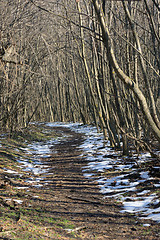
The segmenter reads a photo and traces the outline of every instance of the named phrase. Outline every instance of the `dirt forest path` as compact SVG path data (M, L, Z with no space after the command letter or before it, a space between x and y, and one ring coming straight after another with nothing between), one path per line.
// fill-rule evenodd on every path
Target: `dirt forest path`
M66 129L62 128L57 128L58 132L60 130L64 132L64 134L70 134L70 138L65 141L60 143L53 148L53 154L51 159L50 164L53 167L54 173L50 187L53 191L53 196L52 200L54 204L48 207L49 209L53 207L52 213L59 216L64 217L73 222L76 227L74 228L81 232L80 236L76 239L127 239L131 238L132 231L136 229L131 224L133 220L125 216L120 214L118 207L112 200L108 202L104 201L103 196L100 194L98 185L97 184L86 179L83 175L82 171L82 167L87 164L86 160L85 160L80 157L81 151L78 146L82 143L83 139L81 135Z
M120 212L121 204L110 198L104 199L102 194L101 194L97 183L84 177L82 170L82 166L86 166L87 162L81 155L82 151L79 147L84 141L82 134L75 132L63 127L54 127L54 130L68 136L67 138L61 140L59 143L52 146L52 153L50 157L42 159L43 163L48 165L50 170L45 176L42 182L43 186L40 188L31 187L28 192L24 191L19 192L18 195L23 201L23 205L20 210L19 205L13 207L19 214L18 219L13 225L15 235L5 235L9 237L2 237L0 232L0 239L55 239L86 239L90 240L95 239L119 239L123 240L134 239L159 239L157 232L158 232L158 227L156 223L151 225L149 228L143 227L144 220L138 220L130 214ZM32 228L32 223L37 224L37 228ZM25 237L29 231L29 238ZM16 232L18 228L20 233ZM28 224L25 223L27 218ZM45 186L45 182L49 183Z

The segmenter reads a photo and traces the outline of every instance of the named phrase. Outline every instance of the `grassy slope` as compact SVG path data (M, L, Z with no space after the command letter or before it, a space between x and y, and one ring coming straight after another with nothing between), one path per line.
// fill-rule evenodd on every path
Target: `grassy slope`
M2 138L0 141L1 146L0 149L0 239L14 239L18 240L33 239L67 239L69 234L64 234L64 229L71 229L75 226L67 220L57 217L58 218L53 218L46 213L44 209L38 206L34 205L35 199L32 198L32 193L28 194L26 199L26 189L17 189L17 186L21 186L26 185L25 180L28 176L28 174L23 172L23 175L21 175L21 168L18 167L16 159L20 158L26 158L25 152L23 148L33 141L45 141L58 136L50 130L43 133L43 126L38 127L31 125L30 130L26 130L22 133L16 134L13 139L7 138L7 136ZM14 171L18 172L19 174L12 174L4 172L4 168ZM13 199L25 201L27 200L27 204L20 204L16 203ZM72 239L72 235L74 238L74 233L71 233L69 239ZM32 209L27 207L33 204L34 206Z

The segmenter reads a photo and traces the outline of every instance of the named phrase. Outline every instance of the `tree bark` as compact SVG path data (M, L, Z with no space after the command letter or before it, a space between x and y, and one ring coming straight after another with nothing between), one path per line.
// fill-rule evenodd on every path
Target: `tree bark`
M120 67L117 61L112 47L111 42L109 31L107 26L105 22L101 7L99 5L97 0L92 0L98 19L99 23L101 27L102 32L102 36L104 44L107 50L108 57L118 77L123 81L125 85L133 91L137 98L140 104L144 117L148 123L151 128L154 135L159 142L160 142L160 130L157 126L152 117L145 97L142 92L139 88L137 84L126 75Z

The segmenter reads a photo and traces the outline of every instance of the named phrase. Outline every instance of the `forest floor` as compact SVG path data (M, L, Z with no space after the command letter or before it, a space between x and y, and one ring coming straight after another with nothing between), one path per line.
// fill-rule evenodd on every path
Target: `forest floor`
M121 207L121 203L112 198L108 198L104 199L101 193L97 182L86 178L81 169L87 164L87 160L81 156L82 150L78 147L84 142L83 134L75 132L69 129L62 127L45 127L41 125L39 131L44 133L45 137L54 137L46 135L50 132L56 137L65 135L68 138L63 138L55 144L53 144L50 156L45 156L41 158L41 162L48 171L34 173L28 170L24 171L22 167L20 168L17 159L22 159L26 153L23 149L25 143L24 139L14 140L1 138L0 165L0 239L8 240L9 239L23 240L30 239L56 239L54 240L63 239L119 239L124 240L135 239L144 239L148 240L153 239L160 239L159 224L151 220L138 219L132 214L120 212ZM41 141L40 136L37 141Z

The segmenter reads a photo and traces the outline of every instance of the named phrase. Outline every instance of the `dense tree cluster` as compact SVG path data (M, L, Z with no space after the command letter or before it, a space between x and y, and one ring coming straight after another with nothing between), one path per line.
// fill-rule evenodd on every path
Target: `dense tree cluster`
M1 0L0 5L0 104L0 126L3 131L7 129L11 133L24 127L31 121L80 121L85 124L90 123L96 125L98 130L102 130L105 138L109 140L112 147L122 148L124 154L129 154L130 149L148 149L153 155L153 144L160 143L160 60L160 9L158 0L126 1L82 0L14 0Z

